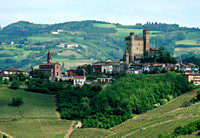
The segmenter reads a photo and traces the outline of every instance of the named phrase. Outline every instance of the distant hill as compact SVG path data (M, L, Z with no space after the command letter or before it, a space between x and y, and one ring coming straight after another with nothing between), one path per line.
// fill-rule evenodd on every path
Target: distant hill
M179 59L181 59L189 55L199 55L200 45L199 40L200 34L200 29L196 28L179 27L179 25L175 24L149 23L143 24L138 24L130 26L122 25L117 23L113 23L98 21L82 21L68 22L56 24L36 24L25 21L20 21L9 25L5 27L0 30L0 63L3 64L6 59L10 58L15 60L20 64L14 64L10 63L2 66L0 69L6 68L12 66L20 68L29 68L39 64L45 61L46 57L46 53L49 49L52 50L53 58L57 62L64 63L70 60L86 60L90 59L99 60L112 59L117 60L121 59L123 54L124 48L124 37L129 35L130 32L133 32L137 35L142 35L142 30L147 29L151 30L151 35L150 44L152 48L158 48L162 46L169 51ZM79 44L79 48L70 49L76 53L74 56L64 56L59 54L69 49L65 48L57 47L61 43L75 43ZM51 31L58 31L61 30L58 34L52 34ZM8 53L4 51L9 51L9 55Z

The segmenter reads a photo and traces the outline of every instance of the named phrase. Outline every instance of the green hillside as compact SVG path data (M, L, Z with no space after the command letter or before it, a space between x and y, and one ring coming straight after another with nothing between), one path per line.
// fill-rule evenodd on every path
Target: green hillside
M54 98L53 96L49 95L40 94L27 92L23 90L1 89L3 88L0 89L0 110L1 108L0 116L0 120L4 119L8 119L19 118L17 119L24 118L57 118L55 111ZM24 104L19 107L10 106L9 104L11 103L13 97L22 97L24 101Z
M142 36L142 30L147 29L151 30L151 37L150 42L152 48L156 48L163 47L179 58L183 58L187 55L194 55L198 54L199 48L199 36L200 30L196 28L192 28L180 27L176 24L148 23L144 25L140 24L129 26L118 24L112 24L107 22L97 21L82 21L80 22L76 21L50 25L46 24L36 24L24 21L20 21L9 25L5 27L0 30L0 64L2 64L1 69L12 67L27 69L38 65L46 60L46 51L51 50L54 59L62 64L71 64L68 66L76 66L69 63L70 60L77 60L78 62L84 60L99 60L112 59L117 60L121 59L124 51L124 37L130 34L130 32L134 32L137 35ZM80 47L71 49L58 47L61 43L77 43ZM75 53L69 56L60 54L67 51L72 51ZM58 34L51 34L51 31L56 31L59 30L64 30ZM12 59L14 61L7 62L8 59ZM17 62L19 64L13 64ZM12 46L11 42L14 43ZM62 67L65 68L70 68L68 67Z
M156 137L161 133L169 133L173 132L176 127L185 125L189 123L200 119L199 115L200 111L199 112L200 103L197 103L187 107L182 107L184 103L188 102L196 96L196 91L192 91L180 96L158 108L152 110L148 112L135 117L122 124L110 129L110 131L115 133L117 133L108 137L120 137L124 136L129 137Z
M69 129L71 124L71 121L67 120L59 120L55 110L55 103L54 96L45 94L33 93L22 90L18 90L6 89L0 88L0 137L2 137L4 132L5 134L15 137L21 137L26 138L35 137L39 138L48 137L53 137L60 138L65 136ZM19 107L13 106L10 105L11 102L13 97L20 97L23 99L24 103L20 106Z

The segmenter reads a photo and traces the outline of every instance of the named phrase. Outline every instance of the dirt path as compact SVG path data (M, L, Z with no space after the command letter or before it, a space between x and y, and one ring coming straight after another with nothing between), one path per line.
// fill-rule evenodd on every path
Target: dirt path
M4 132L3 133L0 129L0 133L9 137L10 138L14 138L14 137Z
M74 128L73 127L76 121L72 121L70 128L68 131L68 132L65 136L65 138L69 138L70 134L73 132Z
M58 111L56 111L57 107L56 98L54 95L55 106L54 106L56 114L58 118L58 120L61 120L61 117Z

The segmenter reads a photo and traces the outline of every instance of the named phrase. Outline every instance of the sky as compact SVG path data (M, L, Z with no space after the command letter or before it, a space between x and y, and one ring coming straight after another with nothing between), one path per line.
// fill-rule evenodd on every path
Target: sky
M200 0L1 0L0 5L0 26L4 27L9 24L19 21L27 21L35 23L47 24L51 24L67 22L72 21L93 20L104 21L114 23L119 23L125 25L134 25L137 23L155 22L162 23L167 23L171 24L175 23L181 26L194 27L200 27Z

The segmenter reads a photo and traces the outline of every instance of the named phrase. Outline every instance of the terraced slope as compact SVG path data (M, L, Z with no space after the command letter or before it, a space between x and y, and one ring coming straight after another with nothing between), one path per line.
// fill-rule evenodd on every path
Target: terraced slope
M111 132L116 133L108 137L148 137L152 136L154 137L159 135L159 133L169 133L173 131L177 126L184 125L197 120L200 119L199 114L200 116L200 103L197 103L185 108L180 108L184 103L189 101L194 98L197 94L196 91L192 91L185 94L176 98L173 100L158 108L152 110L148 112L141 115L139 115L125 122L120 125L110 129Z

